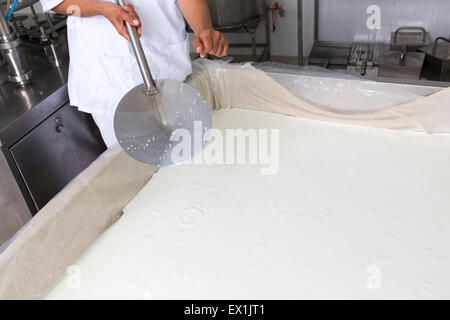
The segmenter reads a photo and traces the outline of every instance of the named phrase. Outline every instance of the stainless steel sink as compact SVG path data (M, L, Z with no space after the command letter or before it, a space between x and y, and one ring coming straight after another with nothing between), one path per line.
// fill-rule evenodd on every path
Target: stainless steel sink
M383 55L379 71L378 76L383 77L401 78L408 79L420 79L423 65L425 60L425 54L418 52L413 52L391 51L386 51ZM404 58L402 60L402 54L405 54Z

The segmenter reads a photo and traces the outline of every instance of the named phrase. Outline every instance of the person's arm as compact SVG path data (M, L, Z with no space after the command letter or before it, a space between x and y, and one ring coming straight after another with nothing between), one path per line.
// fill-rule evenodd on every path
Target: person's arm
M214 30L212 26L210 13L207 5L206 0L178 0L179 6L183 14L196 36L193 42L194 47L201 57L205 57L207 54L211 54L220 57L226 56L228 51L228 40L219 32Z
M137 27L139 35L141 32L141 23L139 17L131 4L127 2L125 7L123 8L117 4L98 0L65 0L51 10L57 13L68 15L79 15L82 17L87 17L101 15L107 18L122 36L129 40L125 25L125 21Z

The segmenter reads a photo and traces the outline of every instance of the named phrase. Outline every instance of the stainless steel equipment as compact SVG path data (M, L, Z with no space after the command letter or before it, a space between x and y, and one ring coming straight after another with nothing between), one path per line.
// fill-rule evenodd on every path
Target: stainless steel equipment
M63 15L57 14L36 14L35 11L32 11L32 15L27 15L17 14L13 15L11 19L14 24L14 20L21 19L25 16L28 20L26 26L23 26L19 23L17 23L17 32L23 40L40 40L42 33L42 28L47 37L52 38L57 38L58 35L57 32L62 29L65 28L66 24L67 17ZM23 25L26 23L21 24Z
M420 79L425 59L425 54L417 51L417 49L428 45L430 36L424 28L420 27L401 27L391 34L391 50L384 52L383 57L382 55L378 76L383 77L388 77L408 79ZM400 32L405 30L409 30L409 32ZM418 30L420 31L413 32L410 30Z
M331 67L335 68L339 68L346 69L348 62L350 53L352 48L352 44L339 42L321 41L315 41L315 42L309 57L309 64L327 68Z
M433 46L421 49L422 52L426 53L426 57L424 65L424 69L423 73L424 77L431 80L444 81L450 81L450 39L442 37L437 37L433 45Z
M391 50L386 52L383 54L381 64L379 69L378 76L383 77L388 77L408 79L420 79L425 58L425 54L418 52L407 52L406 49L402 51L395 51Z
M36 3L40 1L38 0L18 0L17 3L15 10L18 11L30 6L31 6ZM6 6L7 1L2 1L1 6L4 7ZM14 1L12 0L9 2L11 3Z
M380 64L381 57L380 52L385 45L378 43L353 43L348 62L347 72L353 74L358 74L364 76L367 74L374 75L378 74L378 68Z
M28 66L24 58L21 48L19 48L20 42L16 35L12 33L8 24L3 14L0 11L0 50L3 58L8 65L8 69L9 75L8 80L21 86L25 85L30 81L31 77L31 71Z
M73 178L83 170L106 149L99 132L90 115L80 112L74 107L70 106L67 89L68 58L67 42L65 32L61 32L56 49L63 64L55 68L40 45L30 46L23 46L23 54L33 73L33 79L26 87L20 87L7 81L0 85L0 245L18 230ZM0 76L6 75L6 66L0 66Z
M57 40L59 36L58 31L65 27L66 17L62 17L59 15L50 14L46 13L42 15L36 15L34 10L32 15L12 15L11 17L12 25L14 26L15 32L22 39L21 44L24 46L39 47L43 49L54 67L58 67L62 65L62 61L58 55L57 45ZM35 23L30 25L24 26L25 21L29 22L34 20Z
M187 159L191 158L206 145L207 141L204 137L204 133L211 128L211 116L209 107L206 102L196 90L190 86L181 82L173 80L160 80L155 83L152 77L136 28L126 23L127 30L143 79L143 84L138 86L125 95L117 107L114 119L115 132L120 145L131 156L141 162L158 167L171 165L186 160L186 154L176 158L172 156L172 152L176 145L176 141L172 141L172 137L178 133L187 133L191 141L188 144L191 150L182 150L189 153ZM125 0L117 0L121 6L125 6ZM198 125L200 125L200 132L196 131ZM200 145L195 141L200 138Z
M406 47L409 51L415 51L420 48L425 47L430 45L431 39L430 35L425 28L416 26L405 26L399 28L391 34L391 50L402 50ZM407 32L403 32L406 30Z
M206 0L211 13L212 22L214 27L229 27L242 25L250 21L260 18L263 14L263 0Z

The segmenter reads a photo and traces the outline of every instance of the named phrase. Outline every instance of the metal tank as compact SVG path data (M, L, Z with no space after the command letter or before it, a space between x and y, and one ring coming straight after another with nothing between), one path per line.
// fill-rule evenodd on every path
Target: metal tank
M21 86L23 86L29 82L31 77L31 71L27 65L20 47L19 49L20 41L15 34L11 31L8 23L5 18L3 14L0 9L0 52L4 60L8 65L9 76L8 77L9 81L19 84Z
M262 16L264 0L207 0L208 5L211 13L212 21L214 27L219 28L238 26L243 25Z

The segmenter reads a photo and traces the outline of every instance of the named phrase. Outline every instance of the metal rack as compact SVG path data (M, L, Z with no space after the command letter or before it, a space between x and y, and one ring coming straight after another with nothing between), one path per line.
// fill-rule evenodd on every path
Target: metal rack
M30 82L32 75L27 63L22 54L23 46L32 46L42 48L52 62L54 67L59 67L62 60L58 57L56 48L58 37L58 30L66 26L66 17L61 15L51 15L48 13L38 15L33 6L39 0L19 0L14 11L10 16L9 22L0 11L0 49L3 60L7 63L9 74L6 80L24 86ZM22 14L17 14L17 12L26 8L30 8L31 14L26 15ZM31 22L29 26L25 26L26 20ZM4 0L2 6L6 5Z
M358 42L340 43L319 41L319 14L320 0L314 0L314 47L310 56L310 63L344 71L351 74L368 77L392 77L401 79L410 78L435 81L442 81L450 79L450 69L445 62L450 61L448 53L449 45L442 47L443 52L436 61L433 56L433 47L430 34L421 26L402 26L391 34L391 42ZM301 49L303 48L301 26L301 0L298 0L299 6L299 65L303 60ZM347 54L342 48L348 49L348 61L345 65L343 56ZM409 32L399 33L405 30Z

